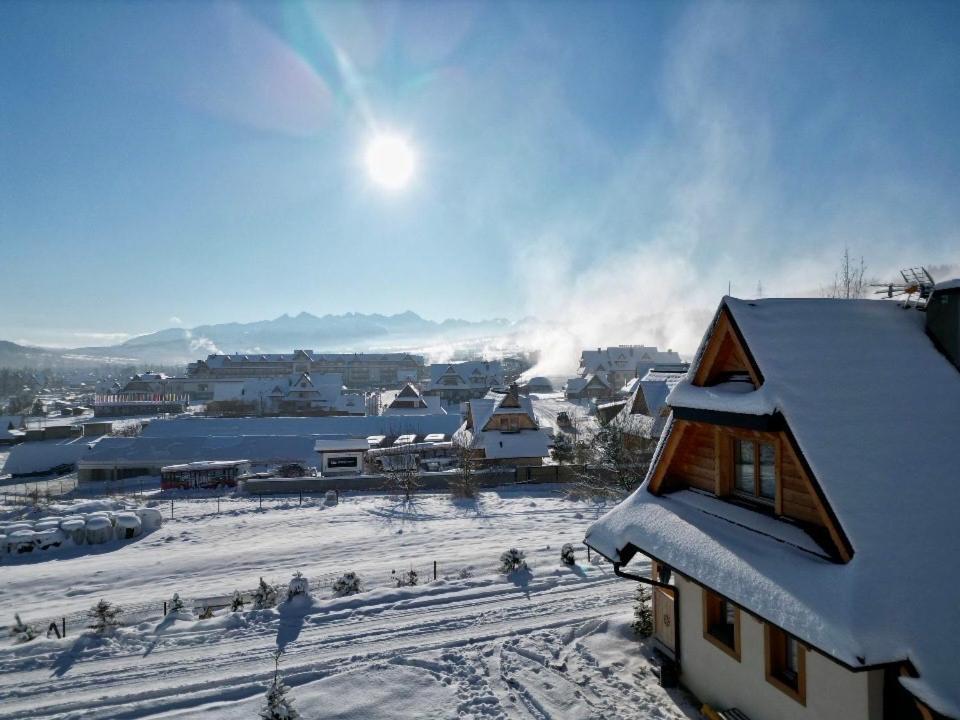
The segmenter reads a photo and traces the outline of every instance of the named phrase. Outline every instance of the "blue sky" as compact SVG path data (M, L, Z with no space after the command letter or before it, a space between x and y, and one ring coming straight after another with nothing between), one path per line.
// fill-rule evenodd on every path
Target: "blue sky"
M697 335L696 322L676 334L664 329L677 309L699 319L732 284L734 294L798 294L826 285L845 243L881 278L906 265L960 263L960 3L699 3L609 2L380 3L10 2L0 6L0 338L63 345L93 344L173 325L264 319L286 312L417 312L432 319L536 316L573 324L615 327L619 317L656 318L651 333L665 343ZM402 132L416 148L419 166L413 184L398 193L373 186L361 163L365 144L377 128Z

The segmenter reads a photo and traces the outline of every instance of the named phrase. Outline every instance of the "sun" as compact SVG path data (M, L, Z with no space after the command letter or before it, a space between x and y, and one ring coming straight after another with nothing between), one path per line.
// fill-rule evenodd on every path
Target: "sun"
M416 158L413 148L407 140L395 134L382 133L373 137L367 145L365 153L365 162L368 175L374 182L383 187L392 190L398 190L407 186L413 177L416 167Z

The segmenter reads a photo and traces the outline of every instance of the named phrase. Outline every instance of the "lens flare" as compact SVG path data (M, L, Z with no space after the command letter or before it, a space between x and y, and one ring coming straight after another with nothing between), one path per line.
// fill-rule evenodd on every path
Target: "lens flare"
M370 178L379 185L390 190L398 190L407 186L413 177L416 167L416 158L413 148L407 140L397 135L382 133L372 138L366 147L365 156L366 169Z

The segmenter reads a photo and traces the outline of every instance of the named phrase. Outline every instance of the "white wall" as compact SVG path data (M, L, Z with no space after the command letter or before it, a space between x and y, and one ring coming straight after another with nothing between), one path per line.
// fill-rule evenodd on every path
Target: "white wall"
M676 576L676 583L680 590L681 636L681 681L701 700L717 710L736 707L752 718L784 720L882 720L882 670L854 673L813 650L806 651L806 705L802 705L768 682L765 677L764 638L763 623L744 611L740 610L740 663L703 637L702 592L701 586Z

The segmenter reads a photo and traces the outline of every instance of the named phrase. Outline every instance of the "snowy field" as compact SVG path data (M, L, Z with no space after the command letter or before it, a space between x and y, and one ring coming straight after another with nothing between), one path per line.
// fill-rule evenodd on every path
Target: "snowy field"
M26 622L68 617L67 637L14 645L5 638L0 643L0 718L255 717L272 672L271 652L285 648L281 669L304 718L697 718L692 700L658 686L644 647L632 637L629 624L634 586L614 576L610 565L589 563L579 543L588 524L606 508L564 499L552 487L487 491L475 502L453 502L447 494L420 495L409 505L383 495L354 495L327 509L319 501L289 502L224 501L217 515L215 500L176 503L173 520L145 537L98 547L93 555L72 551L9 561L2 569L0 607L5 618L18 611ZM177 592L188 601L253 589L260 576L283 585L297 569L313 581L313 602L238 613L221 610L208 620L163 618L162 601ZM84 633L80 614L102 597L127 608L128 624L104 641ZM358 573L370 590L349 598L330 598L327 580L349 569ZM500 552L512 545L526 550L530 573L504 577L495 568ZM391 570L418 569L423 583L413 588L393 588ZM559 563L559 547L567 541L578 545L578 566L569 569ZM432 561L438 562L438 581L432 581Z

